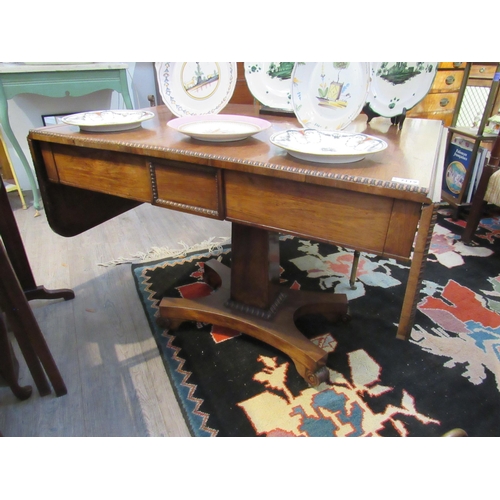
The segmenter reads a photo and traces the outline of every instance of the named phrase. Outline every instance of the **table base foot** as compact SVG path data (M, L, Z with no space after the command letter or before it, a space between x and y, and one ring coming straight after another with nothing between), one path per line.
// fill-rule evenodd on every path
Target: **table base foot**
M227 307L230 296L227 268L217 261L213 260L205 263L205 269L209 268L208 274L212 283L214 273L221 274L220 287L208 296L197 299L175 298L164 297L160 302L158 324L162 327L174 330L186 321L200 321L230 328L251 336L274 347L290 357L300 375L313 387L328 381L329 377L326 362L328 353L317 346L299 331L295 323L298 318L306 314L317 313L324 315L329 321L349 320L347 296L343 294L333 294L290 290L286 290L286 296L271 320Z

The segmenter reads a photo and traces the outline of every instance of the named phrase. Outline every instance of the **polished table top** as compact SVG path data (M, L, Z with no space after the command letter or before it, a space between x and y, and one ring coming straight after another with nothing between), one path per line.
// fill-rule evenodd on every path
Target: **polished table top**
M361 115L344 130L360 132L380 137L388 143L388 148L382 152L371 155L356 163L328 165L301 161L291 156L284 150L270 143L269 139L273 133L291 128L301 128L300 123L293 117L260 115L272 123L271 128L243 141L224 143L211 143L194 140L167 126L167 122L175 117L164 105L148 109L155 113L155 118L142 123L142 128L126 132L104 133L81 133L77 127L58 125L32 131L34 139L43 134L43 140L89 147L97 146L102 149L145 154L159 158L188 161L192 157L193 163L222 168L227 168L298 181L340 187L344 189L368 192L427 203L431 202L436 180L437 156L443 136L443 124L436 120L407 119L401 131L385 118L375 118L368 125L366 115ZM258 107L249 105L228 105L222 113L260 116ZM396 179L411 179L413 184L407 184Z

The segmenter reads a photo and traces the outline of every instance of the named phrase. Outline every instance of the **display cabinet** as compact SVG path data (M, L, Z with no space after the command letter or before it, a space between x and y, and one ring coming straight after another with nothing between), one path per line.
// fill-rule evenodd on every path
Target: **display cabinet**
M446 127L451 126L457 105L463 85L467 63L463 62L440 62L438 66L438 70L432 86L426 97L419 103L407 112L407 117L418 118L437 119L442 120Z
M442 199L457 209L455 216L461 207L469 204L474 188L475 179L479 178L481 163L477 158L480 153L489 151L498 135L486 133L485 128L490 117L497 111L500 104L499 86L500 72L500 65L495 61L485 63L467 63L464 76L465 84L457 103L457 108L448 131L447 146L447 153L443 173L443 182ZM458 152L456 158L453 154L457 147L457 143L466 145Z

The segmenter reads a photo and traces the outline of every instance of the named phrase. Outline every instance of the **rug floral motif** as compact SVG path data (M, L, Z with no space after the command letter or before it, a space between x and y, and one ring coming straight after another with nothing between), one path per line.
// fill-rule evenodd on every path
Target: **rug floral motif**
M498 238L500 222L497 218L483 219L478 229L475 246L466 246L459 239L465 222L451 219L451 210L444 208L440 211L431 244L414 327L408 342L395 337L409 269L407 265L365 253L360 256L355 289L349 283L353 253L347 249L288 236L280 236L281 284L286 288L347 294L352 320L346 323L332 324L317 314L302 318L298 325L304 334L328 353L329 382L311 389L299 375L290 359L270 346L233 330L203 323L186 322L176 331L162 330L154 322L162 296L194 298L211 293L212 289L202 281L204 262L215 257L230 266L230 246L132 266L135 283L181 408L193 436L440 436L454 428L462 428L471 436L500 436L500 275Z

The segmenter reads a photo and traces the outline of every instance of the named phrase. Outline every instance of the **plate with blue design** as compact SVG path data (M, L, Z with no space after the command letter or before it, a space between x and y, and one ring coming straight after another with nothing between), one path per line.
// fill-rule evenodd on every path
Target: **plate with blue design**
M155 66L158 85L163 102L172 112L177 117L208 114L217 114L228 104L234 92L237 79L237 62L156 62Z

